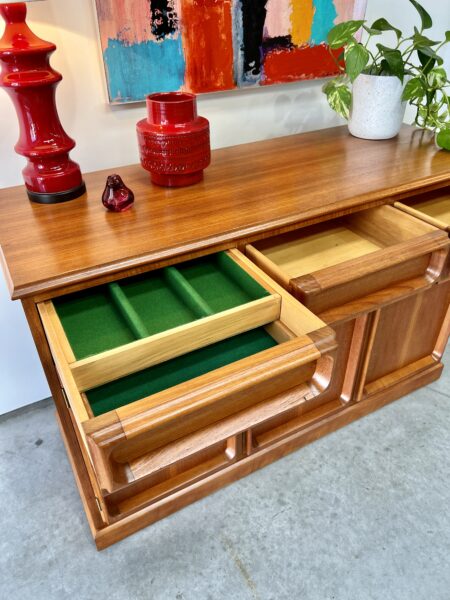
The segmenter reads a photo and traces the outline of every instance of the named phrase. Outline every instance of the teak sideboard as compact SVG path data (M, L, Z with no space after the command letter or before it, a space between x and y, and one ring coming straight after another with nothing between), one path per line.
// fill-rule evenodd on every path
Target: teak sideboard
M352 138L343 127L217 150L203 182L184 189L167 189L154 186L139 165L116 169L136 195L135 208L123 214L106 213L100 201L108 170L86 175L87 196L52 207L30 203L23 187L0 190L0 239L3 267L12 298L21 300L57 407L57 415L87 517L99 550L312 441L440 377L450 326L450 154L437 151L429 135L405 125L397 139L375 142Z

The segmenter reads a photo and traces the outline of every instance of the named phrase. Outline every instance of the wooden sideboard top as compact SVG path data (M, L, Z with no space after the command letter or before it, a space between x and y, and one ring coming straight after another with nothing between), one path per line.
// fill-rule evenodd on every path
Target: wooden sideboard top
M0 242L3 266L12 298L20 298L110 275L185 254L190 256L235 246L240 241L259 237L371 206L391 201L412 193L445 186L450 183L450 154L437 151L431 136L405 125L397 139L375 142L352 138L344 126L213 151L212 165L206 170L204 182L191 187L176 189L161 188L150 184L148 173L137 165L85 174L88 194L78 200L51 206L29 203L23 186L0 190ZM107 175L116 170L135 193L135 207L123 214L108 213L100 202Z

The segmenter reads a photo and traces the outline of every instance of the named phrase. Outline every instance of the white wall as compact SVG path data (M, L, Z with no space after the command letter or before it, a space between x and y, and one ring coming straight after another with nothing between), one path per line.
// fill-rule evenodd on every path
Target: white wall
M77 140L77 147L72 155L80 164L84 172L130 164L139 161L135 133L135 123L145 115L144 104L112 108L107 104L103 69L99 47L93 0L49 0L29 5L29 24L37 34L56 43L58 48L52 60L53 66L64 74L64 80L58 88L58 103L61 119L69 134ZM321 92L321 82L315 81L248 91L243 91L204 96L199 99L199 112L210 120L214 148L333 126L341 122L328 107ZM50 395L47 388L19 303L10 302L3 281L0 285L0 414ZM0 92L0 188L22 183L21 172L24 160L12 151L18 134L15 114L9 99L4 92ZM403 28L412 27L416 15L406 0L369 0L368 21L383 15ZM424 0L423 4L435 15L437 26L433 32L437 36L450 27L450 0Z

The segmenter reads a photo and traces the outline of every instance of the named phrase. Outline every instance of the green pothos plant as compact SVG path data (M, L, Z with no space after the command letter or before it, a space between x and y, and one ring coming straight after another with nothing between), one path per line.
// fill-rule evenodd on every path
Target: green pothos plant
M337 25L328 33L328 43L331 52L341 72L339 76L325 83L323 90L332 109L348 120L352 97L351 85L360 74L398 77L404 86L402 99L416 108L415 123L418 127L433 130L436 134L436 143L440 147L450 151L450 114L449 81L440 51L450 40L450 30L446 31L444 40L436 41L429 38L424 32L432 27L433 23L431 16L417 0L408 0L417 10L420 20L420 28L414 27L413 35L405 36L400 29L394 26L384 18L379 18L369 27L366 20L350 20ZM396 42L389 46L379 42L375 44L371 40L387 33L388 31ZM364 44L358 40L356 36L363 29L366 33ZM336 59L336 52L340 48L342 51Z

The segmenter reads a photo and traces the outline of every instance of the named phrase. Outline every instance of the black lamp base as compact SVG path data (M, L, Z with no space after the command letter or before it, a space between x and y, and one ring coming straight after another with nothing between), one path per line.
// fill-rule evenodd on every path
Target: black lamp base
M42 204L53 204L65 202L76 199L86 193L86 186L83 181L82 184L76 187L69 190L63 192L53 193L38 193L27 190L28 197L31 201Z

